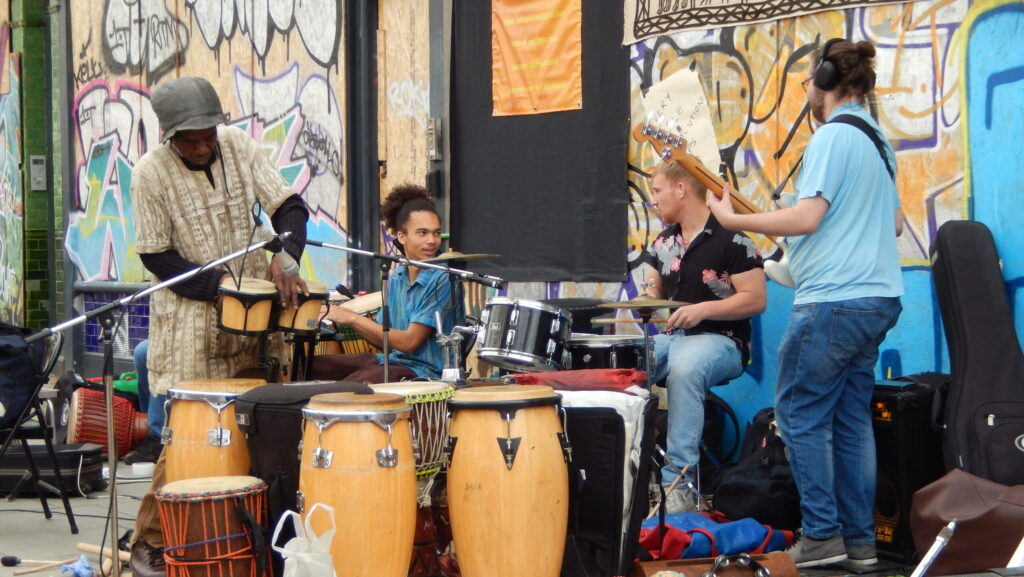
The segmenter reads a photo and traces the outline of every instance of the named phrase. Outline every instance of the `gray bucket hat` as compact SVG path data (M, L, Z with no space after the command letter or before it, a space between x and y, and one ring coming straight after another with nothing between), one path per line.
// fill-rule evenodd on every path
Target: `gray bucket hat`
M227 121L222 109L220 100L214 88L206 79L195 77L182 77L165 81L156 87L151 96L151 105L159 120L160 127L163 133L162 141L165 142L180 131L207 129Z

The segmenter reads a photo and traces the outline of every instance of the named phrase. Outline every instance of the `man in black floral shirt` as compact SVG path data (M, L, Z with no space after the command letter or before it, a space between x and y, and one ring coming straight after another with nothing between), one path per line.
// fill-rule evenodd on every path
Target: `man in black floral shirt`
M669 420L667 436L668 462L663 471L663 483L668 487L676 480L678 470L686 468L686 480L694 481L699 457L699 443L704 421L703 407L706 390L739 376L749 358L750 318L765 310L766 292L762 261L754 244L744 233L721 228L707 206L707 189L676 162L666 162L655 167L650 183L652 202L666 227L648 249L652 269L646 273L647 295L690 303L672 311L663 334L655 336L655 380L665 378L668 391ZM670 513L695 510L696 498L681 479L675 489L668 493L667 508Z

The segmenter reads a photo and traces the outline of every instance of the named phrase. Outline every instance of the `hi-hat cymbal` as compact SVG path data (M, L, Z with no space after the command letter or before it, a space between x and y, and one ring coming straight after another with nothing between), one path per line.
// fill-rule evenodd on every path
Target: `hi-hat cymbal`
M668 308L673 308L690 304L686 302L669 300L657 299L644 295L641 295L627 301L613 302L597 305L603 308L637 310L652 310Z
M496 258L500 255L492 254L465 254L458 251L450 250L428 259L424 259L424 262L429 262L433 263L437 262L460 261L472 261Z

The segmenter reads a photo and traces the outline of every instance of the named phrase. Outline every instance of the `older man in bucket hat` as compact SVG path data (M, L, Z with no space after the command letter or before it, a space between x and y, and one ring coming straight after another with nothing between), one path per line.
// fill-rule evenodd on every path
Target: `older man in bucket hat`
M303 254L308 209L255 142L239 128L222 126L226 119L216 90L203 78L177 78L163 82L152 93L151 102L163 132L162 145L144 154L132 171L131 194L138 255L155 280L168 279L247 246L254 231L253 209L258 206L270 216L275 231L293 233L284 243L285 252L297 262ZM215 304L222 281L244 277L265 278L274 282L282 304L297 304L297 292L307 288L294 270L287 274L279 254L268 263L263 254L251 254L199 274L152 295L150 304L149 385L152 396L166 395L169 388L179 381L229 378L258 365L258 340L217 331L218 315ZM165 571L162 549L164 543L153 492L164 484L164 452L158 460L151 487L140 505L133 538L131 568L136 576L162 575ZM272 342L269 354L281 343Z

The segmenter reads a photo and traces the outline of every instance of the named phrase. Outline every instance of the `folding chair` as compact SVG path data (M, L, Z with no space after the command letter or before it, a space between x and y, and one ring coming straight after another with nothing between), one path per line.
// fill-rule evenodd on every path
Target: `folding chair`
M49 520L52 516L46 497L46 484L42 481L30 447L29 440L43 440L49 457L59 493L67 516L72 535L79 532L71 507L58 462L52 445L53 431L52 426L44 417L43 403L40 397L40 392L45 385L62 349L63 337L61 333L53 333L46 339L44 354L38 366L33 368L36 372L36 380L30 400L12 425L0 429L0 438L5 439L0 449L0 460L4 456L15 439L20 441L29 466L29 473L43 508L45 518Z

